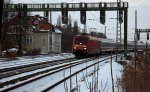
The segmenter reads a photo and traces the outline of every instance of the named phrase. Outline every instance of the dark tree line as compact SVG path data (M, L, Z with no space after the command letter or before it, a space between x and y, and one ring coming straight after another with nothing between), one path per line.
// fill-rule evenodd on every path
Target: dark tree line
M18 52L17 53L18 55L22 55L22 45L24 42L25 35L25 31L27 27L27 21L24 19L28 18L26 17L30 15L30 11L29 13L24 12L17 10L19 11L11 12L7 12L9 13L3 12L3 16L2 17L3 21L1 35L1 50L6 50L6 51L10 48L18 48ZM10 0L5 0L4 4L11 4L14 3Z
M57 27L62 31L61 42L62 47L61 45L62 51L63 52L71 52L72 51L72 47L73 39L75 35L80 34L80 33L77 21L74 21L72 26L72 24L71 15L69 15L68 22L69 23L65 25L61 25L61 17L60 15L57 19Z
M16 20L16 18L11 19L14 21L11 22L10 20L13 16L10 17L10 15L14 15L14 12L12 12L6 13L3 9L2 16L2 24L1 28L2 26L1 31L1 50L6 50L6 52L8 48L9 50L10 46L9 42L13 40L12 39L10 35L8 34L10 25L13 24L17 24L14 22L18 22ZM4 0L4 4L10 4L13 2L10 0Z

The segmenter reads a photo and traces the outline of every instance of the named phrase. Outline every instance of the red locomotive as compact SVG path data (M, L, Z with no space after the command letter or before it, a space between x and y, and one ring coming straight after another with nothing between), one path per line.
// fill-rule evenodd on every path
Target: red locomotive
M78 35L74 37L72 51L73 49L73 55L74 53L76 57L82 56L86 56L94 54L99 54L101 51L101 46L100 48L101 44L100 38L99 38L92 36L91 36L87 34L80 34L82 35Z
M78 35L74 37L72 49L74 55L75 54L76 57L85 56L93 55L96 54L105 53L116 52L116 49L118 49L118 52L123 52L124 50L124 45L123 43L119 44L119 46L120 47L116 48L117 47L115 42L111 39L105 39L92 36L88 34L80 34L82 35ZM139 50L144 50L146 45L144 44L142 44L138 43L137 48ZM128 43L128 51L133 51L134 47L134 44L132 43Z

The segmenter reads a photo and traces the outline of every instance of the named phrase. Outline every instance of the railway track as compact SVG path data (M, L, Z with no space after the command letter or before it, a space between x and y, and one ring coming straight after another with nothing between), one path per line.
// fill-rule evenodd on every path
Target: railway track
M48 76L52 75L58 72L62 71L71 67L73 67L84 63L89 62L98 58L93 57L91 58L84 59L78 60L74 60L76 59L69 60L65 63L53 66L53 67L42 68L40 71L40 69L33 71L35 72L31 71L33 72L29 74L26 74L26 76L18 77L19 78L14 77L14 79L12 79L5 81L3 81L7 79L1 80L0 86L4 86L0 89L0 91L9 91L17 88L24 85L29 84L34 81L36 81L45 77ZM105 59L98 62L95 62L95 63L87 67L77 71L73 74L69 76L64 79L61 80L47 88L46 88L42 91L46 91L49 90L54 87L58 85L69 78L82 71L83 70L84 70L94 65L95 64L96 64L105 60L107 60ZM108 59L110 58L106 58ZM18 82L19 81L21 82Z
M68 58L70 59L66 59L60 60L52 61L41 63L31 64L23 66L15 67L17 68L13 67L9 69L7 68L6 67L6 71L2 71L0 74L0 80L1 78L0 83L0 88L1 88L10 84L13 84L17 82L18 81L22 81L35 76L39 75L43 73L47 73L45 72L50 71L58 67L51 68L43 71L40 71L40 69L41 69L54 66L57 65L65 63L72 61L77 60L76 58ZM34 71L36 72L33 73L29 73L33 71Z
M73 58L69 58L71 59L60 60L56 62L57 61L49 62L45 63L47 64L43 63L45 64L41 63L39 66L39 64L32 67L31 66L29 67L25 67L21 68L23 67L17 68L15 70L15 68L11 71L2 72L9 75L3 75L3 77L6 76L10 76L8 77L2 78L0 81L0 87L2 88L9 85L17 83L19 81L25 81L30 78L37 77L35 76L41 75L50 71L52 72L54 70L59 70L63 67L69 66L71 61L73 65L74 64L78 62L79 61L76 61L78 59ZM41 66L43 67L38 67ZM19 75L14 75L17 74ZM75 60L76 62L74 62ZM70 63L67 63L68 62ZM15 74L12 74L13 73Z
M104 59L100 61L94 63L88 66L86 66L86 67L81 69L70 75L65 78L50 86L42 90L42 92L48 92L49 91L60 84L74 76L79 73L83 71L83 70L87 70L86 69L91 67L103 61L110 59L111 58L108 58Z
M75 58L69 58L67 59L57 60L53 61L41 62L32 64L22 65L21 66L8 68L0 69L0 79L8 77L19 74L31 71L43 68L48 67L55 65L56 65L68 62L75 60L78 60Z

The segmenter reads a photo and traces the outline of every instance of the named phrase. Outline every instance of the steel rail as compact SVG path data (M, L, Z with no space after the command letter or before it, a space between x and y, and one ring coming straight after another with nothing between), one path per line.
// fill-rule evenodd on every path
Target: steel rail
M19 84L6 88L5 88L1 90L0 91L5 92L9 91L24 85L32 82L38 80L42 78L53 74L61 71L65 69L70 68L70 64L66 64L68 65L64 65L57 67L44 71L38 72L38 74L41 74L42 74L44 75L42 75L37 77L36 78L37 75L37 74L33 74L28 76L19 77L21 78L13 80L12 81L8 81L4 83L1 83L0 87L1 86L3 85L4 86L11 84L13 84L18 81L22 81L28 79L29 79L29 80L27 81L21 82L23 83L17 83ZM87 62L87 58L86 60L78 61L80 62L71 63L72 66L71 67L81 64ZM94 57L93 59L89 58L89 59L94 60ZM35 76L35 78L32 78L30 77L32 77ZM45 73L47 74L43 74L43 73ZM46 72L50 72L48 73ZM32 79L30 79L29 78L31 78Z
M63 82L70 78L83 71L83 70L87 70L86 69L91 67L103 61L110 59L111 57L104 59L95 63L88 66L84 68L83 68L80 70L72 74L65 78L54 84L47 88L42 91L42 92L46 92L52 89ZM115 57L114 55L113 57Z

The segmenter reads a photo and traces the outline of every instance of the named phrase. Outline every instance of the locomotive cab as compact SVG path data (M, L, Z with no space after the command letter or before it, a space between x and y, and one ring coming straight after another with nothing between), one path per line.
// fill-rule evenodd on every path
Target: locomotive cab
M81 56L82 57L91 55L100 54L100 39L96 37L88 35L89 34L80 34L82 35L78 35L74 37L73 46L72 47L73 55L74 53L76 57L80 57Z
M73 50L73 54L75 54L75 56L85 56L87 54L88 50L88 48L89 38L85 35L83 36L79 35L74 38L72 50Z

